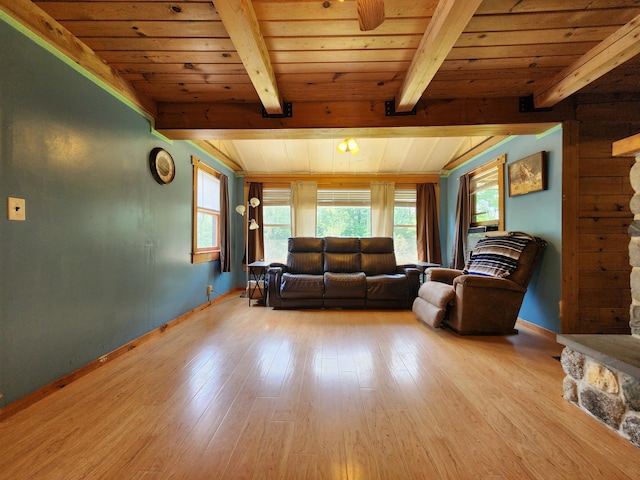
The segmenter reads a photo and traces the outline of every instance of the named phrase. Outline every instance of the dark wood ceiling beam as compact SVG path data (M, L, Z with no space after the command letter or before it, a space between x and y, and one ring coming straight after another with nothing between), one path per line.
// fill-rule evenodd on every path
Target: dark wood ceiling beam
M396 96L395 109L399 112L407 112L413 109L442 64L445 60L465 28L482 2L482 0L440 0L440 1L416 51L404 81Z
M261 33L258 21L250 0L215 0L215 6L219 15L246 70L266 111L271 114L283 114L282 101L279 94L278 87L265 41Z
M552 106L576 92L640 53L640 14L590 50L568 67L563 70L554 77L542 88L534 92L534 104L536 108L543 108Z
M504 98L419 101L415 115L405 116L385 116L385 106L383 102L354 101L350 102L300 102L294 104L292 118L266 118L262 116L260 104L174 103L159 104L158 109L157 127L160 132L172 139L194 139L309 138L330 138L347 134L370 137L500 135L507 135L541 133L560 121L575 117L572 101L564 102L549 112L519 113L519 99L514 97Z

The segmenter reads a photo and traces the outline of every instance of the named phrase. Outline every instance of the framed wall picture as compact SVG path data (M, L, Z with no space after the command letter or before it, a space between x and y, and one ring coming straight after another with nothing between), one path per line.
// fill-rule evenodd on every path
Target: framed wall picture
M546 152L542 151L509 164L508 167L509 196L517 196L531 193L547 189L546 162Z

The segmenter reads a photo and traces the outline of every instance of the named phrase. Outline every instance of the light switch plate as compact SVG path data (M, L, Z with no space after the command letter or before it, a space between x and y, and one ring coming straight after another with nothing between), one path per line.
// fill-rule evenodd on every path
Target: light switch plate
M12 197L8 197L7 210L8 208L8 219L11 220L26 221L25 199L18 198Z

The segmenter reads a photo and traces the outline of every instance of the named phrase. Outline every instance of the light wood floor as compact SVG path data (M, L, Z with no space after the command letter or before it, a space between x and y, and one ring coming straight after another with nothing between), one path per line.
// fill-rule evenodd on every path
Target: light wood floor
M233 296L223 300L131 352L111 362L0 424L0 478L5 479L288 479L639 479L640 451L562 398L562 369L554 355L560 355L560 346L526 329L510 337L460 337L447 330L435 331L418 323L411 312L355 311L279 311L258 307L248 308L245 300Z

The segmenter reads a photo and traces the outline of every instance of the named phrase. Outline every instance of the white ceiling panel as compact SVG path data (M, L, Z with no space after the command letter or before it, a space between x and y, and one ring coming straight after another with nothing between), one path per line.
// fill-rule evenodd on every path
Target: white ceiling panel
M484 141L488 137L421 137L419 138L356 138L360 147L360 152L356 154L337 152L337 145L343 138L227 140L211 142L240 166L248 174L350 174L440 174L445 165Z

